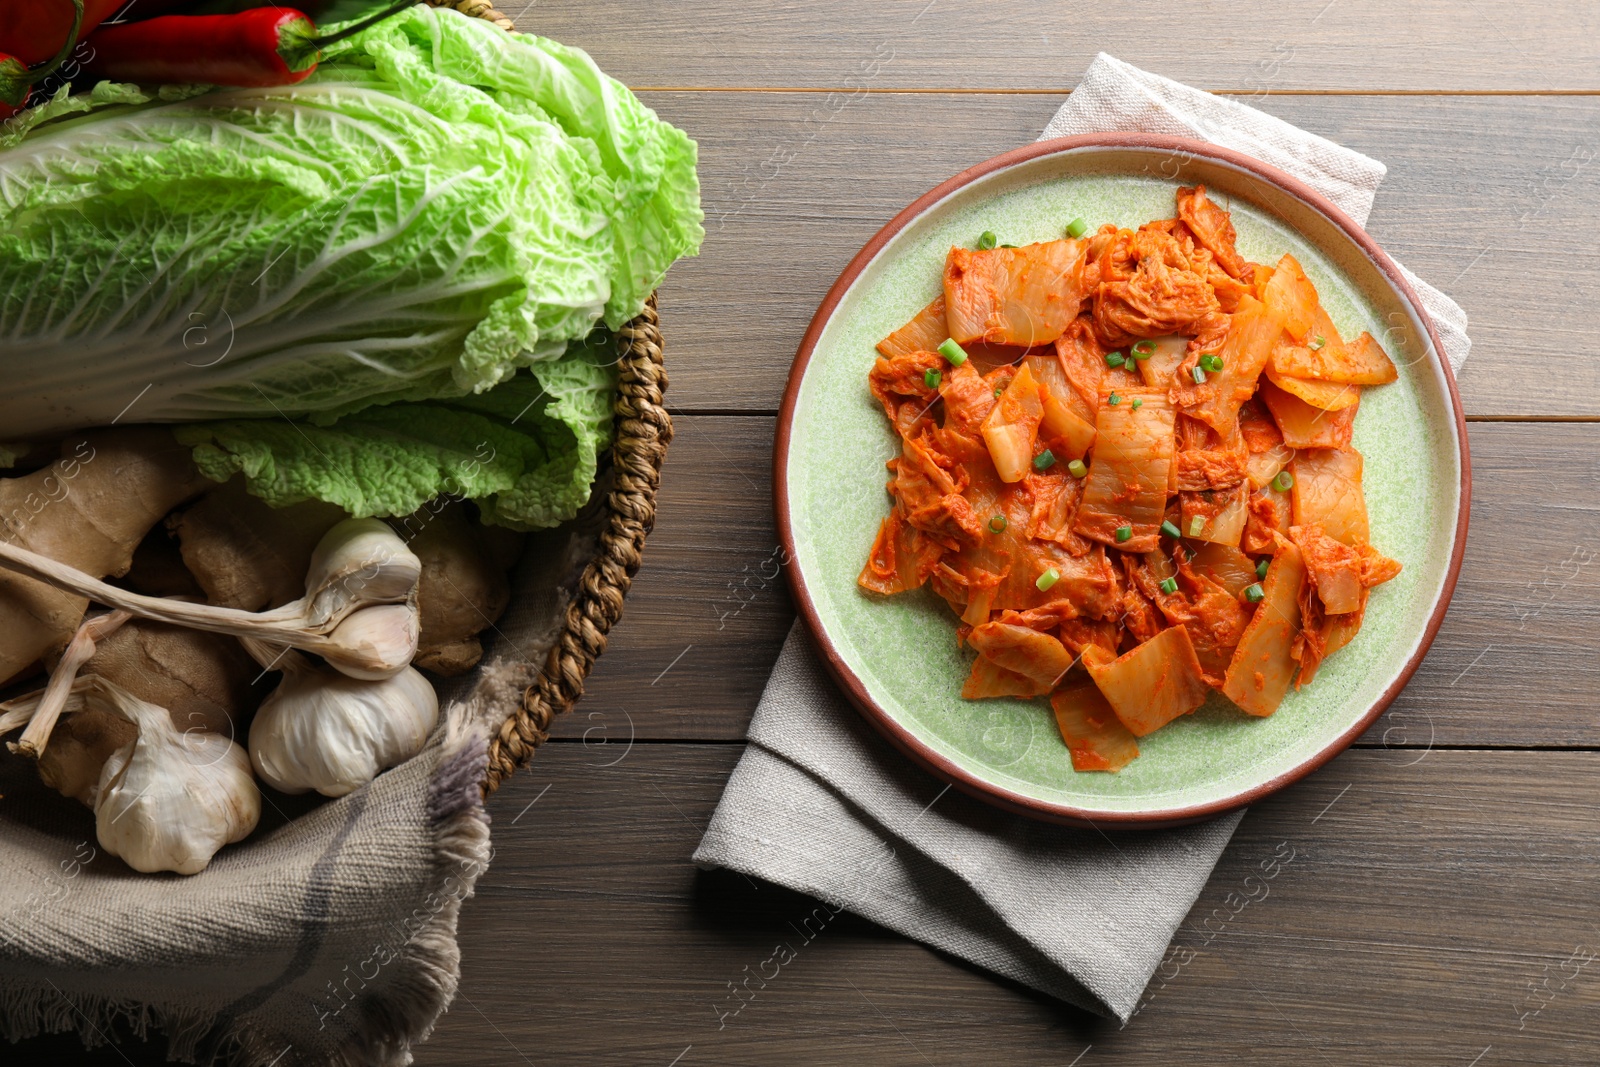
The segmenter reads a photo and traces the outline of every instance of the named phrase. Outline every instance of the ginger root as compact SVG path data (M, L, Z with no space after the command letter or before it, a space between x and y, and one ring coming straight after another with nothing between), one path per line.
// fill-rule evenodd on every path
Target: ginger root
M314 500L276 509L248 493L242 479L237 478L213 490L189 508L167 520L169 529L178 536L183 562L199 584L210 604L250 611L278 607L302 597L312 552L325 533L348 516L338 506Z
M0 538L99 577L126 574L135 550L147 532L173 508L213 484L196 471L188 449L178 444L166 428L134 425L98 430L65 439L59 460L33 473L0 481ZM0 680L9 680L41 658L60 653L75 632L87 606L86 599L8 571L0 573Z
M136 619L96 643L95 654L83 668L167 710L173 725L180 733L198 729L244 743L244 721L257 702L251 684L261 671L235 638ZM38 771L45 784L92 807L102 767L113 751L133 741L138 728L124 717L99 707L91 706L60 719L38 759Z
M181 597L194 600L205 599L205 592L187 568L183 560L175 537L165 524L157 524L144 539L135 551L130 569L115 584L145 595L165 597Z
M456 676L473 668L483 655L479 633L494 626L509 603L508 569L519 554L521 535L481 526L469 518L465 503L441 500L394 524L423 564L418 593L421 632L415 666L443 676Z

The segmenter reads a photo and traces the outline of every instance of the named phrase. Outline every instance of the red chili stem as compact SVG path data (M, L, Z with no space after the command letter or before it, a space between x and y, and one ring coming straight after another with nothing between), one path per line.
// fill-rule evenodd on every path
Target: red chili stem
M142 83L200 83L236 87L262 87L292 84L308 78L317 65L321 48L351 36L414 5L417 0L406 0L321 38L312 20L300 11L282 8L256 8L225 15L170 15L139 22L103 26L88 38L94 53L87 66L90 76Z
M73 11L72 23L64 41L57 53L48 62L30 67L23 66L21 60L13 56L6 56L0 59L0 101L9 106L19 108L26 104L32 86L57 70L65 63L77 45L79 32L84 18L84 0L71 0Z
M318 50L348 38L376 24L417 5L420 0L401 0L384 11L345 27L329 35L316 38L308 42L309 46Z

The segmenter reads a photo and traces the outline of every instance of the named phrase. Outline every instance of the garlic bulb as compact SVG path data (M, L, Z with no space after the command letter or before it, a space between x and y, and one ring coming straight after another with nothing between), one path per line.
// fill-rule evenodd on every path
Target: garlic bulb
M109 709L138 726L138 738L112 753L101 772L94 800L97 836L101 846L141 872L169 871L191 875L204 869L221 846L241 840L258 825L261 800L245 751L225 737L200 731L181 732L172 726L168 711L140 699L97 676L87 675L74 684L74 702L92 709Z
M257 702L249 686L259 667L232 637L129 618L124 612L88 616L53 667L46 687L0 704L0 736L21 725L28 729L11 750L36 760L39 777L49 787L93 809L103 766L113 752L137 739L138 727L121 714L83 703L84 685L75 685L80 669L135 692L150 703L166 708L175 728L235 737L235 728ZM57 720L75 692L74 712Z
M318 654L336 668L356 678L385 678L404 670L416 653L418 637L416 590L421 568L419 559L387 525L373 518L342 521L326 534L313 555L305 598L261 613L130 593L40 554L0 541L0 566L142 618L294 647Z
M247 640L244 644L263 665L284 671L280 685L263 701L252 723L248 739L250 760L261 780L287 794L314 791L333 797L344 795L373 780L383 770L402 762L419 752L438 718L437 695L428 680L412 667L381 680L361 680L344 675L289 649L278 650Z

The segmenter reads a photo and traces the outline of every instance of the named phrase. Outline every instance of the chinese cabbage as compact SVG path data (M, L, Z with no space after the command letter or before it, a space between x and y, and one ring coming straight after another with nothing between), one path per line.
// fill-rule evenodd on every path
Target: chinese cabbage
M0 344L8 386L0 411L9 435L25 436L112 422L311 417L323 423L374 404L466 396L512 380L519 370L558 356L602 321L614 329L636 314L670 263L697 248L702 233L693 143L597 69L584 53L445 10L417 6L328 49L315 75L293 86L208 91L172 85L153 92L102 82L92 93L59 97L17 117L0 138Z

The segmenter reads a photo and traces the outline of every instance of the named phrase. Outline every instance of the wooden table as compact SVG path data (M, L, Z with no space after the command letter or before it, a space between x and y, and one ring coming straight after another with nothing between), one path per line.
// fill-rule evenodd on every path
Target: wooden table
M699 142L708 234L702 257L676 267L660 295L677 428L646 563L585 699L534 763L493 798L495 862L461 916L461 993L417 1058L421 1066L472 1065L1168 1064L1499 1065L1593 1064L1600 1056L1600 894L1600 714L1600 535L1600 359L1595 358L1600 269L1600 6L1367 1L1040 4L1023 0L679 0L663 4L599 0L503 2L520 26L581 47ZM774 414L796 344L821 295L851 255L899 208L952 173L1034 138L1098 50L1207 89L1251 98L1254 105L1388 164L1369 230L1397 258L1457 299L1472 317L1473 355L1459 383L1469 417L1475 482L1470 546L1450 616L1414 682L1351 753L1249 813L1130 1025L1120 1029L847 915L840 917L723 1029L714 1007L814 906L799 894L690 865L793 612L776 570L769 470ZM1286 843L1296 857L1259 901L1235 913L1242 879Z

